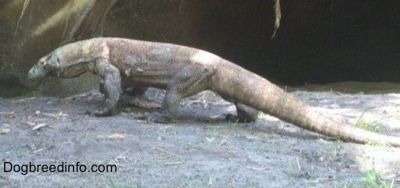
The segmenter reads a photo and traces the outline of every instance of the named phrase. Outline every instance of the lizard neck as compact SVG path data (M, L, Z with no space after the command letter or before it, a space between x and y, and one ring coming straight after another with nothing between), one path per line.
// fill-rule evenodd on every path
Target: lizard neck
M77 42L66 45L55 50L54 53L58 59L60 63L59 71L57 71L57 77L68 78L76 77L88 71L93 72L92 68L94 63L95 63L96 59L105 58L109 58L109 50L104 40L98 39L90 39L86 40Z
M108 58L109 52L107 45L105 40L94 38L95 39L90 39L68 44L59 48L55 50L55 55L59 58L62 63L63 66L68 66L85 62L91 62L99 58Z

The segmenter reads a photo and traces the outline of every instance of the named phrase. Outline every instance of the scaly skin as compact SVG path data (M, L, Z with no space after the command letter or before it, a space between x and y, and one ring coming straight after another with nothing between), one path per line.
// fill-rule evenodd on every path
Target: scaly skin
M239 66L208 52L193 48L171 44L150 42L116 38L97 38L69 44L59 48L40 59L38 63L29 71L29 78L40 81L46 77L56 77L67 78L76 77L86 72L91 72L99 75L102 79L103 90L106 98L106 104L104 108L94 113L98 115L111 115L119 97L121 85L145 88L154 87L167 90L161 105L162 112L152 117L159 121L166 122L175 116L181 99L195 94L204 90L211 90L219 94L225 99L235 103L241 120L255 121L257 114L255 109L259 110L302 128L328 136L357 143L381 142L400 147L400 137L388 136L366 131L352 126L344 126L334 120L319 113L301 101L281 89L264 78L244 69Z

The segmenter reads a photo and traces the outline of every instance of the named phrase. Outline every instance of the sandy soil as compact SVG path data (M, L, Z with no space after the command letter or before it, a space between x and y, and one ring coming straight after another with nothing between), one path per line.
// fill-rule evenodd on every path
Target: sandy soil
M112 117L99 118L86 114L102 105L102 96L95 91L74 97L64 98L45 97L0 99L0 169L0 187L380 187L400 187L400 149L385 146L363 145L340 142L306 131L267 115L261 114L261 120L253 124L241 124L224 122L224 116L229 113L234 113L234 107L228 103L208 92L197 95L182 102L180 110L181 118L170 124L162 124L150 123L136 118L147 111L120 105L120 114ZM297 91L292 93L323 113L345 123L363 125L380 133L400 136L400 94L343 94L335 92L313 92ZM8 172L11 163L16 170L26 164L43 165L78 164L88 167L92 165L115 165L118 172L26 172ZM160 92L154 91L149 96L156 100L161 100Z

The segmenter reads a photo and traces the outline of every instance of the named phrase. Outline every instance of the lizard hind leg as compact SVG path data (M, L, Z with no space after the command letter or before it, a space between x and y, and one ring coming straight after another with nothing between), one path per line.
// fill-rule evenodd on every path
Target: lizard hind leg
M205 90L209 88L209 82L212 75L212 70L208 69L203 66L197 65L188 65L184 67L173 76L167 84L166 93L161 105L161 113L155 114L150 118L156 122L165 123L171 120L176 115L181 99L187 97L191 96Z
M136 87L122 86L123 91L122 94L123 97L126 98L128 105L141 108L150 109L157 109L161 108L161 104L158 102L148 99L145 93L146 92L148 88L144 87Z

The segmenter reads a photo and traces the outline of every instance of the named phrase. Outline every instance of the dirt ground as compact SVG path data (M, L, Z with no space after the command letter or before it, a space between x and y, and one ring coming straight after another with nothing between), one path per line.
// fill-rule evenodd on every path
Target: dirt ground
M93 91L77 96L64 98L40 97L4 99L0 98L0 168L0 187L235 187L400 187L400 149L374 144L362 145L337 141L306 131L267 115L260 114L261 120L253 124L243 124L224 122L225 114L234 113L235 107L209 92L202 93L183 101L179 113L181 118L170 124L149 123L136 117L147 111L121 105L117 116L99 118L86 114L102 105L102 97L98 92ZM384 134L400 136L400 94L389 93L381 94L345 94L337 92L316 92L296 91L292 93L324 114L351 125L358 125ZM86 165L87 169L92 165L107 165L117 167L117 172L48 172L26 171L28 165L61 165L66 164L77 165ZM163 94L152 90L148 96L159 101ZM11 163L14 171L8 173Z

